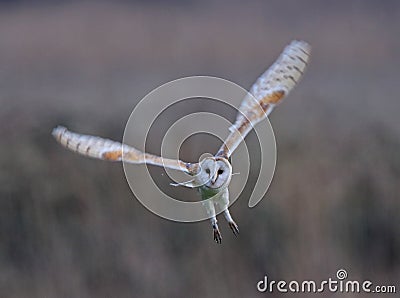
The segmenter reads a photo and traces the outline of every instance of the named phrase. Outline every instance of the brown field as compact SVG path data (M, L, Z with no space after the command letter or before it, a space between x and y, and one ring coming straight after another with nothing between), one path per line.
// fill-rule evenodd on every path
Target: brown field
M331 3L313 0L253 2L243 7L238 1L220 3L176 1L172 4L121 1L113 5L100 2L42 4L30 5L25 1L0 5L0 273L0 297L257 297L256 283L266 274L272 279L297 280L312 279L319 281L334 276L339 268L346 268L352 281L368 279L377 284L395 284L400 292L400 145L399 102L400 6L397 1L338 1ZM189 75L212 75L231 80L247 88L291 39L305 39L313 45L312 61L302 82L271 117L277 141L278 157L276 173L265 199L254 209L247 208L247 199L256 177L252 176L242 196L230 209L242 232L236 240L224 221L220 221L224 238L221 247L214 243L208 222L186 224L167 221L149 212L134 198L125 179L121 165L86 159L63 149L52 138L50 132L55 125L62 124L74 130L120 140L131 110L144 95L165 82ZM219 143L193 138L182 153L184 158L195 162L198 152L216 152ZM169 189L169 180L160 176L160 185L177 195L190 193L175 188ZM154 129L150 141L157 144L164 131ZM234 121L231 110L221 108L217 112ZM365 297L361 294L343 293L334 297ZM255 134L247 138L249 147L255 147ZM151 153L160 153L155 145ZM318 296L332 297L330 292ZM265 294L277 298L279 293Z

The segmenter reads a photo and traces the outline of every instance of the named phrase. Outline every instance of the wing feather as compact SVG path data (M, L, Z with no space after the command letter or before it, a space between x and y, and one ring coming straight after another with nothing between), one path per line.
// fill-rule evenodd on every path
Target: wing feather
M231 132L219 150L216 155L229 158L234 151L245 137L257 123L263 120L271 113L275 106L281 102L289 93L298 82L303 74L307 65L310 56L311 48L309 44L303 41L292 41L284 50L274 64L265 72L261 75L251 88L249 93L242 102L234 125L229 128Z
M85 135L72 132L66 128L59 125L58 127L54 128L52 134L59 143L68 149L85 156L110 161L123 161L135 164L141 164L145 163L169 168L186 172L190 174L195 174L197 170L197 164L188 163L178 160L170 159L142 152L134 147L114 141L95 136Z

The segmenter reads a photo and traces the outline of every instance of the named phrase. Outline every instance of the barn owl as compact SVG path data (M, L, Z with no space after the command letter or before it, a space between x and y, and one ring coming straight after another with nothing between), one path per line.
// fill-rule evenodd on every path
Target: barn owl
M89 157L111 161L123 161L135 164L151 164L185 172L194 177L191 181L177 184L183 186L198 189L211 222L214 240L219 244L223 240L217 222L215 208L218 203L235 237L239 232L238 226L233 219L228 209L229 205L229 193L228 188L232 175L232 168L229 158L242 141L255 125L267 117L272 111L288 94L300 79L304 72L308 62L311 50L310 45L303 41L292 41L284 50L274 64L265 72L261 75L251 88L249 93L242 102L235 122L229 129L230 134L216 154L206 158L197 163L190 163L179 160L164 158L141 151L128 145L99 137L79 134L72 132L61 126L54 128L52 134L58 142L68 149Z

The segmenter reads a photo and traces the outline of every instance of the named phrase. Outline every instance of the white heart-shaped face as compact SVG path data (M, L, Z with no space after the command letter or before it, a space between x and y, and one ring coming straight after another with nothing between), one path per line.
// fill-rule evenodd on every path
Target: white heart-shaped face
M224 188L228 186L230 182L232 174L232 168L228 160L224 158L218 157L207 157L200 162L200 170L196 178L198 183L209 188L215 189L219 189Z

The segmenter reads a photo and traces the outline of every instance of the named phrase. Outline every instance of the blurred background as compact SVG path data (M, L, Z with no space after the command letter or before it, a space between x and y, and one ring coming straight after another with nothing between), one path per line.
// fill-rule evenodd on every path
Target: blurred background
M298 280L313 279L317 281L334 277L338 269L345 268L352 280L368 279L377 284L395 284L400 292L400 189L399 56L400 3L396 1L276 1L261 2L214 1L117 1L112 3L89 1L0 1L0 12L0 297L248 297L264 295L257 292L256 283L266 275L271 279ZM256 178L256 166L246 189L230 210L242 231L236 239L221 217L220 224L224 238L221 246L213 242L209 222L186 224L161 219L144 208L133 196L124 177L122 165L87 159L65 150L52 139L50 132L54 126L61 124L80 132L121 140L125 124L135 104L150 91L168 81L190 75L212 75L230 80L246 88L273 62L280 52L293 39L304 39L313 45L312 60L302 82L270 117L276 135L278 154L276 173L265 199L252 210L247 207L248 197ZM181 158L195 162L201 152L215 152L220 145L216 139L193 136L183 145ZM155 128L150 136L149 152L159 153L159 140L164 132ZM170 193L181 191L169 186L169 180L154 169L153 174ZM214 111L234 121L234 111L219 105ZM249 147L257 152L256 136L251 134L247 137ZM197 110L183 106L175 108L177 116ZM333 297L364 296L344 293ZM332 292L320 296L332 297ZM280 296L275 291L270 297Z

